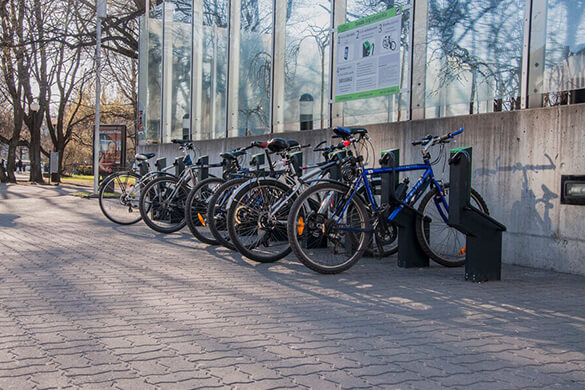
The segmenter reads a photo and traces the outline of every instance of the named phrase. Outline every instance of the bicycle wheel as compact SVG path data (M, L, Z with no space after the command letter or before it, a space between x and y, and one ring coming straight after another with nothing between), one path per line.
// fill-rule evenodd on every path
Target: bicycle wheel
M134 172L128 171L110 175L104 180L100 186L98 195L100 208L103 214L111 221L121 225L130 225L138 222L141 218L139 209L140 189L140 176Z
M140 212L144 221L149 227L158 232L165 233L172 233L178 231L184 227L186 223L185 218L185 204L189 191L189 187L185 185L179 186L177 177L165 176L154 179L148 183L142 191L140 202Z
M417 216L416 227L416 231L417 237L422 249L431 259L440 264L447 267L457 267L465 264L466 242L465 235L454 228L447 225L448 213L446 206L440 200L438 188L433 188L433 190L429 191L421 201L418 209L425 217ZM471 204L475 207L487 214L489 214L488 208L485 202L478 192L471 188ZM449 191L449 183L443 185L444 196L448 199ZM425 233L424 219L430 219L428 231Z
M312 187L300 195L293 204L288 220L288 236L291 249L303 264L309 268L320 273L329 274L342 272L353 266L362 256L371 239L370 219L365 206L359 196L353 196L345 209L348 187L341 184L329 183L323 183Z
M265 263L277 261L288 255L291 251L287 234L287 219L293 199L287 199L292 190L285 184L273 179L261 179L257 180L251 180L242 186L232 198L227 218L228 231L231 242L241 254L252 260Z
M238 187L247 181L247 178L237 178L228 181L218 187L216 191L209 200L207 212L207 222L211 233L218 243L229 249L236 250L235 246L231 243L227 226L227 220L228 204L231 197Z
M207 221L207 210L209 201L212 196L219 187L225 180L221 178L208 178L198 183L190 192L186 200L185 215L186 222L192 234L199 240L204 243L211 245L217 245L218 241L213 236L209 228Z

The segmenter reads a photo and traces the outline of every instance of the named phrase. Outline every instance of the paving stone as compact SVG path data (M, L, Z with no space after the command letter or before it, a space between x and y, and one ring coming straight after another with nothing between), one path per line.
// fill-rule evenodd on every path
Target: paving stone
M186 231L164 236L153 232L143 224L122 227L113 225L101 215L96 199L87 200L66 195L80 189L0 184L0 365L0 389L90 388L141 389L246 388L252 389L295 388L334 389L340 388L437 389L441 388L506 389L533 388L560 389L585 389L584 277L505 265L501 282L476 285L462 281L462 270L435 266L422 270L397 269L395 257L380 260L363 258L354 268L340 275L318 275L306 269L292 256L272 265L252 264L230 251L197 243Z

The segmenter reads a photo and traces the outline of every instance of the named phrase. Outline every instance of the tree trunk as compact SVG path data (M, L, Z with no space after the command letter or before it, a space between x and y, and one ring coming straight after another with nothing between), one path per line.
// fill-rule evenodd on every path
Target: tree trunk
M7 170L6 174L8 178L8 182L12 183L16 183L15 171L16 169L16 144L15 142L11 142L8 146Z
M33 124L30 130L31 136L29 153L30 157L30 181L35 182L40 184L44 184L44 180L42 175L41 160L41 131L40 129L42 121L42 113L37 112L33 114Z

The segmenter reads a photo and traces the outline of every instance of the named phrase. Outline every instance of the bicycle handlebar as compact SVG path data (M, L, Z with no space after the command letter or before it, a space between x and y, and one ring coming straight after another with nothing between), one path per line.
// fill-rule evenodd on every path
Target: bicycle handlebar
M410 143L414 146L420 145L427 144L426 147L440 143L445 143L448 141L452 140L455 136L461 134L464 130L463 126L460 129L452 133L448 133L444 135L440 136L436 136L428 135L425 137L418 140L413 141Z

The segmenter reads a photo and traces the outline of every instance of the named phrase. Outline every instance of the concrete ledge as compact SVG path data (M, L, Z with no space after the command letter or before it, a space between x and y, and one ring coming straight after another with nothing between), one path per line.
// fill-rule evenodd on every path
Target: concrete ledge
M367 125L369 132L373 139L374 156L370 156L370 165L376 165L381 151L389 148L400 147L402 163L421 161L419 149L411 146L410 141L428 134L439 134L465 127L465 131L455 146L473 146L474 187L480 192L487 202L492 215L508 227L508 232L504 236L504 262L585 275L585 206L560 205L560 179L563 174L585 174L585 134L583 130L585 114L585 104L425 120ZM212 162L218 161L218 154L222 151L241 146L261 137L239 137L235 138L196 142L202 154L208 154ZM296 139L303 143L316 144L324 139L330 140L330 130L313 130L311 131L279 133L272 136ZM152 152L166 156L170 162L177 153L176 145L166 145L139 146L139 151ZM448 179L448 166L443 159L436 167L436 176ZM316 161L320 157L308 151L306 158L308 162Z

